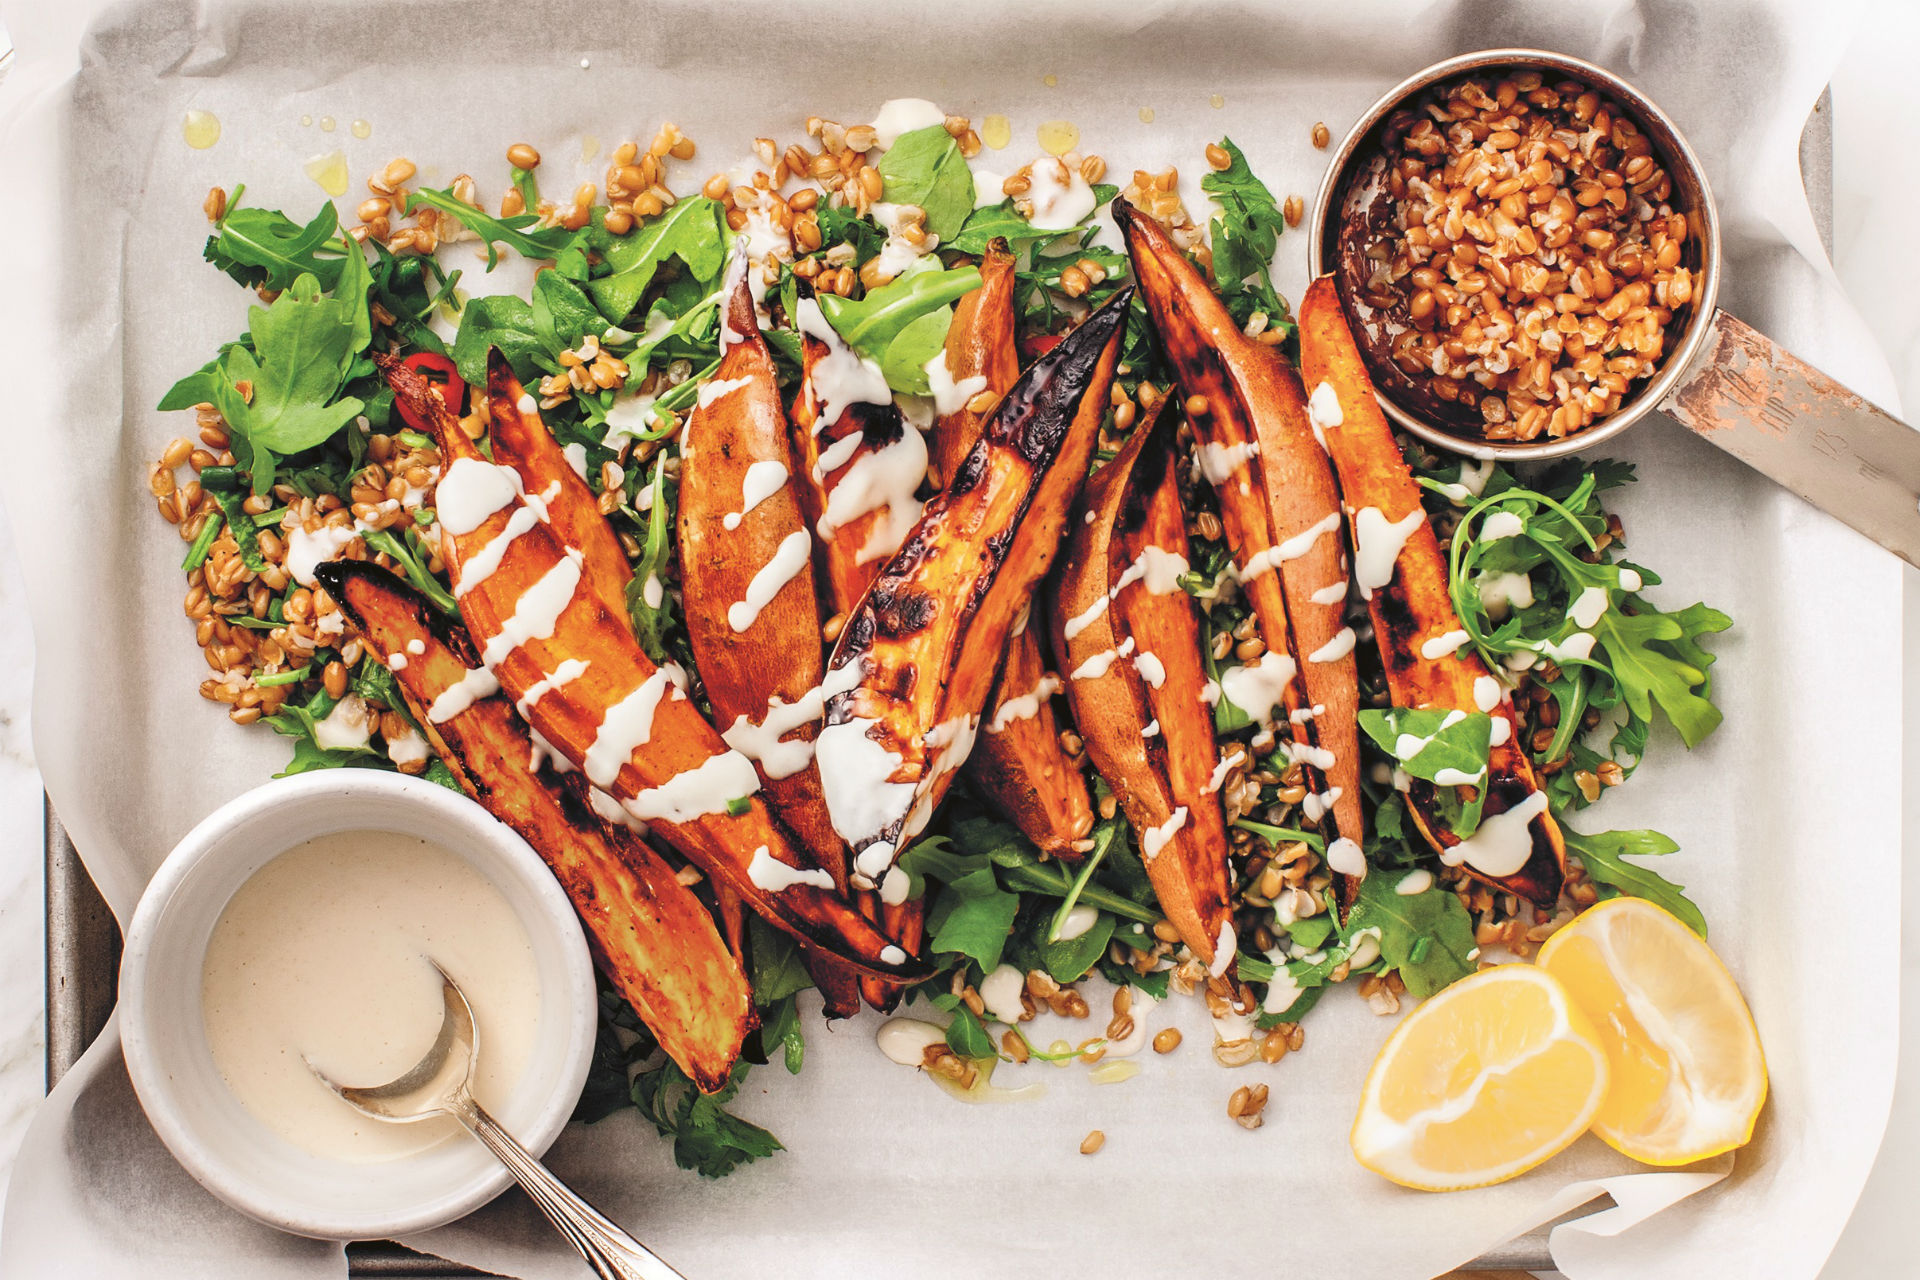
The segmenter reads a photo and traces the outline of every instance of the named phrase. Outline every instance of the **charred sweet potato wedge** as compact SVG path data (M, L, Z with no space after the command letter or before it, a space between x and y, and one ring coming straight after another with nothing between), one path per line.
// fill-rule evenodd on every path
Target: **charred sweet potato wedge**
M481 667L427 711L435 724L458 709L459 701L503 687L543 741L585 773L589 782L619 799L630 814L773 923L877 978L911 982L926 970L881 936L835 888L829 871L816 865L771 816L752 761L729 747L685 696L677 667L657 667L639 647L625 616L582 585L584 556L544 520L519 521L527 505L509 472L484 458L422 375L386 359L382 368L395 393L433 431L446 466L436 491L441 556L451 569L466 624L480 650Z
M1353 529L1358 584L1368 603L1393 702L1400 706L1487 712L1496 720L1482 823L1525 806L1539 811L1527 819L1529 845L1524 866L1509 874L1490 875L1471 855L1457 852L1458 838L1437 818L1436 784L1415 778L1408 793L1409 807L1425 838L1448 863L1462 862L1475 877L1548 908L1557 900L1565 869L1564 839L1540 791L1507 694L1465 638L1450 598L1447 562L1423 509L1420 490L1379 407L1362 358L1345 319L1332 276L1310 284L1299 313L1302 366L1311 394L1315 422L1336 465Z
M792 482L792 452L773 359L760 332L741 252L727 283L724 354L714 375L703 386L682 434L678 524L681 578L691 648L722 736L734 749L752 758L777 818L831 875L836 889L846 891L846 854L826 811L811 744L822 710L821 622L812 569L813 539ZM858 1007L855 977L808 948L809 966L827 999L828 1016L849 1017Z
M1077 858L1074 845L1092 831L1093 813L1085 778L1060 745L1060 726L1053 708L1060 681L1049 673L1041 645L1044 626L1017 626L1005 652L1005 665L985 712L982 731L965 768L973 786L1037 846L1056 857ZM1014 300L1015 260L1002 241L994 241L981 263L982 285L957 301L942 357L944 375L933 378L936 415L932 435L932 453L939 476L954 473L979 439L990 408L974 409L972 401L984 391L996 399L1010 390L1019 375Z
M901 415L879 366L851 348L825 318L809 284L800 280L794 321L803 338L803 378L791 411L793 450L802 502L821 545L830 595L838 613L850 610L912 529L922 510L915 492L928 473L926 440Z
M1153 220L1118 198L1112 210L1126 237L1134 273L1167 355L1175 367L1196 436L1200 468L1215 489L1241 588L1259 620L1270 678L1244 681L1240 692L1282 690L1281 698L1243 710L1292 738L1291 757L1325 785L1312 785L1302 810L1311 821L1331 812L1336 837L1353 842L1333 861L1355 866L1363 833L1357 724L1358 681L1353 652L1356 635L1344 622L1347 580L1339 493L1332 467L1313 434L1298 376L1276 350L1246 337L1204 276ZM1350 904L1358 879L1343 873L1339 882L1341 902ZM1291 678L1279 682L1286 662L1292 664Z
M583 581L617 615L624 615L626 587L632 572L611 525L599 512L587 481L575 470L539 415L537 402L516 379L507 360L495 349L488 356L486 400L488 428L494 463L510 468L520 481L524 495L530 495L540 504L528 503L526 518L540 518L553 527L562 542L582 552Z
M1186 523L1174 467L1174 417L1164 413L1134 434L1118 455L1089 478L1079 506L1091 519L1075 519L1053 579L1052 623L1056 650L1064 655L1069 698L1090 758L1118 797L1139 842L1142 858L1162 909L1193 953L1220 975L1238 951L1230 903L1229 842L1214 773L1217 755L1197 618L1178 578L1188 569Z
M380 653L407 655L392 672L410 707L467 793L513 829L545 860L579 912L600 968L657 1037L663 1049L700 1088L710 1093L726 1085L745 1036L757 1022L746 975L699 898L637 834L600 816L580 774L541 774L532 764L537 747L506 696L480 696L454 715L430 723L425 710L468 677L477 660L468 637L444 621L413 588L387 571L365 562L335 561L318 566L316 574L367 644Z
M900 848L923 828L971 749L1013 625L1058 552L1105 413L1131 292L1124 289L1024 373L1000 403L974 447L849 617L828 664L826 723L815 743L830 813L853 854L853 881L862 888L875 886L888 876Z

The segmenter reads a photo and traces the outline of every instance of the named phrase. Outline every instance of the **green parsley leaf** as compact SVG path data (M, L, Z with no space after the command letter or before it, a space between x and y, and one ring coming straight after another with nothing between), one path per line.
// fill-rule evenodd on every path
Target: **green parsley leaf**
M974 208L974 185L972 175L953 137L939 124L901 134L876 165L884 181L883 200L890 203L915 205L926 211L926 228L945 242L959 234Z
M1626 857L1663 856L1678 851L1678 844L1660 832L1643 829L1586 834L1575 831L1561 822L1567 850L1579 858L1591 881L1628 895L1643 898L1667 910L1700 936L1707 937L1707 926L1703 914L1684 894L1683 887L1646 868L1626 861Z

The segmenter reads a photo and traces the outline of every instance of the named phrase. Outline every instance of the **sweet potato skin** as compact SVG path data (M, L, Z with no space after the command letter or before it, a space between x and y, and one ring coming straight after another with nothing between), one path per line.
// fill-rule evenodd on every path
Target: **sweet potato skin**
M853 851L855 884L877 885L904 843L922 828L969 751L1012 624L1053 561L1093 449L1113 376L1131 290L1123 290L1030 369L1000 403L986 431L849 618L829 662L829 687L853 677L830 698L820 741L823 773L836 826Z
M1164 571L1147 574L1136 568L1153 556L1187 557L1186 521L1173 468L1173 418L1166 414L1137 430L1119 454L1090 477L1079 507L1090 518L1075 519L1053 578L1050 617L1056 649L1066 656L1068 694L1089 755L1120 801L1141 844L1143 861L1161 907L1195 956L1223 972L1237 945L1232 923L1227 834L1217 786L1209 786L1217 757L1211 711L1200 695L1206 681L1197 620L1184 590L1165 590Z
M536 745L504 696L487 695L439 724L429 722L425 710L478 661L466 636L442 620L408 584L370 563L345 561L320 565L316 572L359 633L378 652L410 655L392 674L413 713L468 795L521 835L548 864L580 914L600 968L654 1033L664 1050L704 1092L723 1088L756 1016L747 977L700 900L639 836L594 814L580 774L541 774L531 765Z
M382 362L389 384L433 430L448 467L439 488L441 553L453 573L465 620L499 684L517 701L528 702L531 725L552 746L649 824L654 833L730 888L771 922L844 958L867 974L884 980L914 981L926 971L883 938L831 889L800 881L777 889L762 887L750 870L758 853L802 876L815 869L775 821L763 799L751 761L728 748L677 686L673 670L658 668L638 646L626 618L588 591L580 591L582 553L564 544L548 522L529 522L475 587L466 570L527 506L523 500L494 488L480 505L501 501L489 514L469 509L455 527L448 510L454 469L465 467L467 477L486 478L489 466L424 377L394 361ZM619 747L630 735L640 740L622 759L610 744L595 752L603 720L624 703L623 725L610 735ZM567 662L584 663L576 678L556 686L551 677Z
M1257 615L1268 650L1287 653L1297 667L1283 702L1299 754L1320 759L1325 767L1304 763L1312 791L1332 796L1332 822L1340 836L1362 842L1357 725L1358 684L1351 633L1344 625L1344 593L1334 597L1330 590L1346 581L1336 480L1310 429L1298 377L1277 351L1245 337L1204 277L1151 219L1117 199L1112 208L1126 236L1140 288L1185 395L1205 404L1192 422L1202 449L1202 464L1219 495L1222 520L1237 566L1264 565L1243 581L1242 590ZM1358 884L1352 877L1340 877L1341 901L1350 902Z
M1485 816L1506 812L1538 791L1534 771L1505 691L1491 709L1480 707L1475 688L1491 676L1475 650L1465 645L1437 658L1423 657L1422 644L1461 629L1451 601L1446 559L1430 524L1421 520L1401 547L1390 581L1371 592L1369 607L1394 704L1488 712L1508 725L1506 742L1491 749ZM1322 427L1351 512L1374 508L1392 523L1422 508L1420 490L1380 409L1330 276L1312 282L1302 300L1299 314L1302 366L1309 386L1327 385L1337 401L1342 422ZM1545 907L1556 902L1565 871L1565 842L1550 810L1529 821L1532 849L1527 865L1513 876L1488 877L1467 864L1469 874ZM1435 787L1416 779L1408 804L1426 840L1444 856L1459 840L1438 820Z
M1055 857L1078 858L1073 846L1091 831L1094 819L1085 777L1060 746L1060 726L1053 697L1035 695L1048 673L1042 642L1046 627L1031 622L1010 636L999 682L988 702L981 732L964 770L974 787L1033 843ZM994 241L980 263L982 286L958 300L943 354L950 381L960 390L976 385L996 398L1005 395L1019 376L1014 297L1016 279L1015 260L1002 241ZM935 416L931 451L937 476L955 474L981 434L989 409L974 410L969 397ZM1009 702L1015 703L1013 714L1001 714Z

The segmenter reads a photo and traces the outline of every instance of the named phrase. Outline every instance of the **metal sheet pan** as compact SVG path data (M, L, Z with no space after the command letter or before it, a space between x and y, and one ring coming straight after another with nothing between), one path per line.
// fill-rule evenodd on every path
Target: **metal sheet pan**
M114 1007L121 941L119 930L49 802L45 812L46 1033L46 1083L49 1090L101 1032ZM1831 95L1825 92L1815 106L1801 137L1800 161L1809 201L1825 247L1831 254L1833 209ZM358 1243L348 1247L350 1277L472 1277L486 1274L383 1241ZM1483 1254L1470 1270L1553 1273L1548 1241L1551 1224ZM1569 1217L1599 1210L1604 1205L1592 1205Z

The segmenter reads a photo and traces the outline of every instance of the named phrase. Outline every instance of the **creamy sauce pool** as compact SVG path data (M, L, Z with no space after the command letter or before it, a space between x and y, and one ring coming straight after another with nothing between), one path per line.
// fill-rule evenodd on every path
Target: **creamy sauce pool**
M429 955L453 975L473 1007L479 1048L472 1093L488 1109L500 1109L527 1063L539 1012L537 971L525 928L501 891L462 858L421 838L380 831L350 831L305 841L269 862L235 893L211 934L202 974L204 1025L214 1061L238 1099L270 1129L313 1154L350 1161L385 1161L435 1146L457 1130L451 1119L394 1125L363 1117L312 1076L303 1058L344 1084L379 1085L404 1073L430 1049L443 1019L440 985Z

